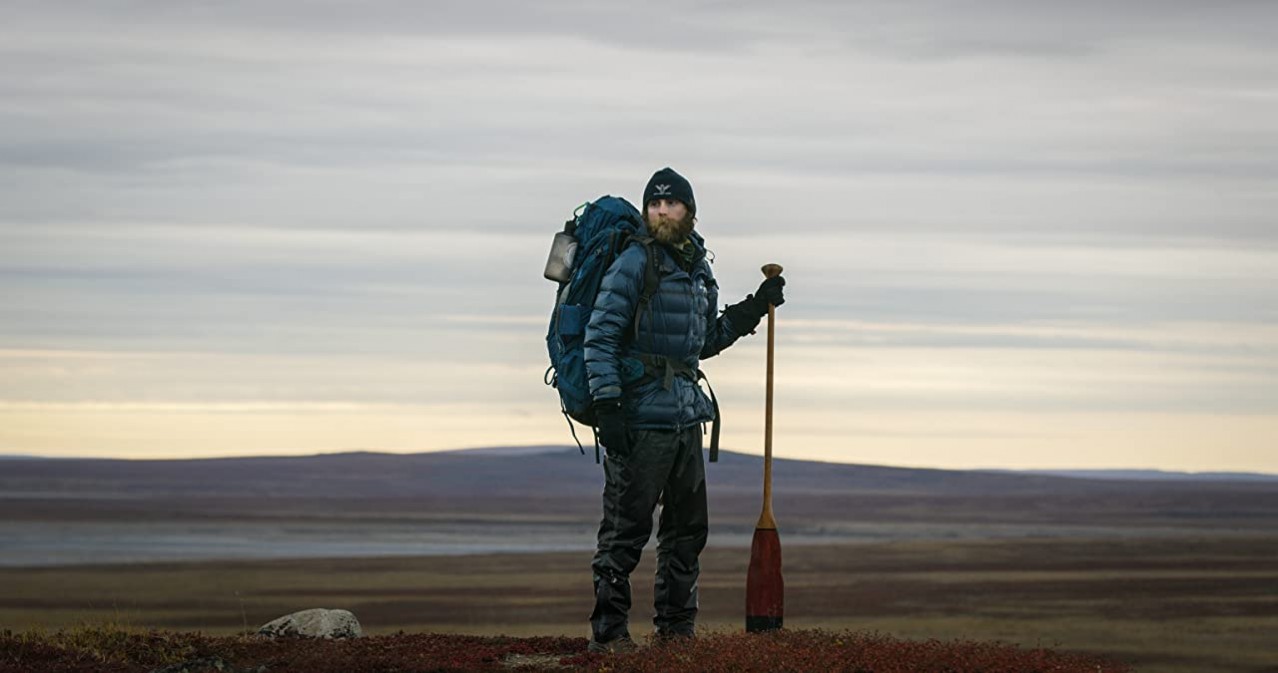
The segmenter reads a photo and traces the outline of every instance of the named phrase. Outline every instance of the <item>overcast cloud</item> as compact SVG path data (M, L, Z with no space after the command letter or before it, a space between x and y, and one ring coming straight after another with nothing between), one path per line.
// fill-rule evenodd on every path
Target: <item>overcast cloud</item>
M762 262L784 263L791 300L781 311L778 425L797 455L836 460L955 466L1116 466L1278 470L1271 443L1278 414L1278 10L1274 3L1096 2L787 3L143 2L7 3L0 26L0 452L123 455L200 455L374 448L404 450L568 440L541 376L552 285L539 277L550 237L577 204L608 192L637 200L649 173L670 164L691 179L726 303L754 290ZM706 366L724 403L730 448L758 450L761 342L754 338Z

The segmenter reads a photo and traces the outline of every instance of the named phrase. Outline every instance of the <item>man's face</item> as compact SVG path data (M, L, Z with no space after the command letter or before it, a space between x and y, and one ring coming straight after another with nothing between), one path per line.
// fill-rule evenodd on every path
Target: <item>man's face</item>
M696 220L689 212L685 204L677 200L661 198L657 198L648 202L646 210L646 218L649 230L655 239L661 242L676 244L682 242L693 229Z

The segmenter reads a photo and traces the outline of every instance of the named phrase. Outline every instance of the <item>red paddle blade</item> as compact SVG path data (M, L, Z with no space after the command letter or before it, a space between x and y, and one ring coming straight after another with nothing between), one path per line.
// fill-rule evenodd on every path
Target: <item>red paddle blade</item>
M746 632L768 631L782 628L784 587L781 571L781 548L777 529L756 529L753 538L751 556L747 578L746 615Z

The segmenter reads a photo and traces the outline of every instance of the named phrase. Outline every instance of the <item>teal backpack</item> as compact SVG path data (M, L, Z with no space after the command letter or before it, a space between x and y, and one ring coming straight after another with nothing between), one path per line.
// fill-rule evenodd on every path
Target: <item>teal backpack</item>
M630 244L637 243L645 247L649 261L638 309L639 314L647 307L659 283L650 237L639 236L642 220L639 211L624 198L605 195L578 208L561 233L557 234L546 276L559 284L546 338L550 364L543 381L558 391L562 412L568 420L574 439L576 435L572 420L594 427L595 422L584 359L584 336L604 274L620 253ZM643 375L641 371L623 373L623 378L637 379ZM626 359L621 364L627 368L642 364Z

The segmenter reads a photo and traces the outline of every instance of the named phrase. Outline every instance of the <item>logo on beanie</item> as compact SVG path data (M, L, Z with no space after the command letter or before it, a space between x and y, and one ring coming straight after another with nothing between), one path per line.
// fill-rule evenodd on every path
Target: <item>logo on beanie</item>
M671 185L667 184L662 185L654 185L654 196L667 196L671 195L670 191Z

